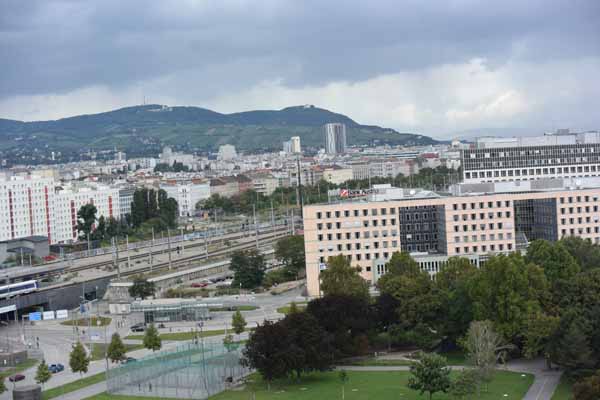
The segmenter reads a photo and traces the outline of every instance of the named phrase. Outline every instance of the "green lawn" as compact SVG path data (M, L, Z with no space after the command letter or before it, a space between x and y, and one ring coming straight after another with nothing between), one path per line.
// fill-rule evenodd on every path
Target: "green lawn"
M69 320L61 322L61 325L70 326L77 325L75 326L86 327L89 325L94 326L105 326L110 324L112 318L106 317L91 317L91 321L89 321L89 318L82 318L75 320ZM98 325L98 321L100 321L100 325Z
M276 311L281 314L287 315L289 313L290 309L290 304L288 304L288 305L277 308L277 310ZM302 303L296 303L296 305L299 310L303 310L307 305L307 303L306 303L300 302Z
M107 346L103 343L93 343L92 350L92 361L100 360L104 359L105 355L105 348ZM137 345L129 344L125 344L126 352L132 351L144 348L142 344Z
M95 375L93 375L71 382L67 384L50 389L42 392L42 399L45 400L52 399L63 395L97 383L101 382L105 380L105 374L106 373L102 372Z
M235 390L227 391L211 397L211 400L243 400L252 399L252 392L256 394L255 400L298 400L331 399L341 398L341 385L336 371L320 374L315 374L302 378L300 384L292 381L279 382L272 385L271 391L267 391L264 383L255 375L257 382L248 384L244 390ZM429 399L427 395L420 395L406 386L410 373L403 371L367 372L348 371L349 380L345 390L347 400L370 400L405 399L424 400ZM487 392L480 395L479 400L503 399L522 399L533 381L533 375L520 376L522 374L503 371L498 371ZM452 396L442 393L433 395L433 400L450 400Z
M570 400L573 398L572 391L572 384L567 378L565 374L563 374L560 381L559 385L558 385L552 398L552 400Z
M34 366L38 363L38 360L34 359L28 359L14 367L8 369L4 371L0 372L0 379L3 379L8 377L17 373L20 373Z
M177 341L192 340L197 334L199 338L200 337L207 337L223 335L225 334L225 330L211 330L207 331L203 331L201 335L199 330L196 334L196 332L184 332L166 333L160 334L161 339L164 340ZM143 340L144 335L129 335L125 339ZM231 329L226 332L228 333L235 334Z

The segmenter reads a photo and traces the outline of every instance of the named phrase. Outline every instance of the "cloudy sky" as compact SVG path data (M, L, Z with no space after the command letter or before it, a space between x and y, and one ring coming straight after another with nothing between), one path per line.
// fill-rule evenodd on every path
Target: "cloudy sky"
M565 127L576 129L600 129L600 0L433 1L415 0L375 1L333 0L173 1L95 0L49 1L1 0L0 5L0 117L24 120L52 119L107 110L146 102L174 105L194 105L225 112L259 109L275 109L309 103L348 115L359 122L443 137L467 130L494 129L541 131Z

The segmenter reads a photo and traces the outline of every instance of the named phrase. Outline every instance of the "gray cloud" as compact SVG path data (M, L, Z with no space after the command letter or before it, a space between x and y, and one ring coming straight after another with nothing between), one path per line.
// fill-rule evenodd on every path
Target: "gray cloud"
M593 0L520 0L497 2L458 0L446 2L409 0L403 1L286 1L282 0L250 1L123 1L111 0L33 1L7 0L0 3L0 116L28 118L75 114L83 105L64 106L51 112L18 112L17 107L29 98L36 101L35 109L51 109L50 99L75 93L79 102L88 102L89 108L121 104L113 99L129 99L146 94L153 98L203 106L214 104L225 105L222 101L270 81L295 92L340 82L352 85L390 75L411 74L451 65L467 65L474 59L484 59L488 70L502 69L509 65L549 65L567 62L572 67L579 60L600 58L600 2ZM413 104L439 103L439 98L422 99L418 89L412 88ZM89 88L100 87L112 100L106 103L94 98ZM577 84L585 80L576 68L565 72L572 75ZM245 108L274 103L269 100L258 104L247 103ZM531 111L531 115L544 115L545 108ZM519 81L519 70L510 72L515 81ZM310 102L319 104L318 97Z

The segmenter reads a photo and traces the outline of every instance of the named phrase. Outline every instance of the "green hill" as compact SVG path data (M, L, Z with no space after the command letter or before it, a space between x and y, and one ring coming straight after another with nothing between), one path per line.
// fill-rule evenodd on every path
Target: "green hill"
M0 148L6 150L14 146L24 145L61 151L72 151L83 148L108 149L116 146L133 154L143 152L142 149L151 147L156 148L167 144L179 147L200 150L214 150L221 144L230 143L241 149L250 150L280 149L282 142L292 136L300 136L304 147L323 147L322 125L332 122L341 122L347 125L347 140L349 145L381 144L404 145L424 145L436 143L434 139L425 136L399 132L376 126L361 125L344 115L312 106L298 106L285 108L281 110L262 110L225 114L198 107L170 107L158 105L144 105L124 108L98 114L84 115L51 121L26 122L0 119Z

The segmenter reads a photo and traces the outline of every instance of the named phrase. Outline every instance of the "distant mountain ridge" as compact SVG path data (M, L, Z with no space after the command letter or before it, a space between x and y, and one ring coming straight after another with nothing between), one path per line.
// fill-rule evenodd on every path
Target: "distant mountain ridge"
M426 136L409 133L400 133L392 129L359 124L347 116L313 106L297 106L276 110L258 110L225 114L199 107L179 106L173 107L154 104L128 107L102 113L76 116L57 120L28 122L0 119L0 148L8 149L15 140L31 142L36 146L43 145L47 148L66 149L88 148L97 149L117 147L134 152L144 146L155 145L184 145L191 148L213 150L222 144L231 143L242 149L251 150L280 148L282 141L296 135L301 137L303 146L323 146L322 126L327 123L338 122L346 124L348 133L348 144L362 145L366 144L421 145L436 144L436 140Z

